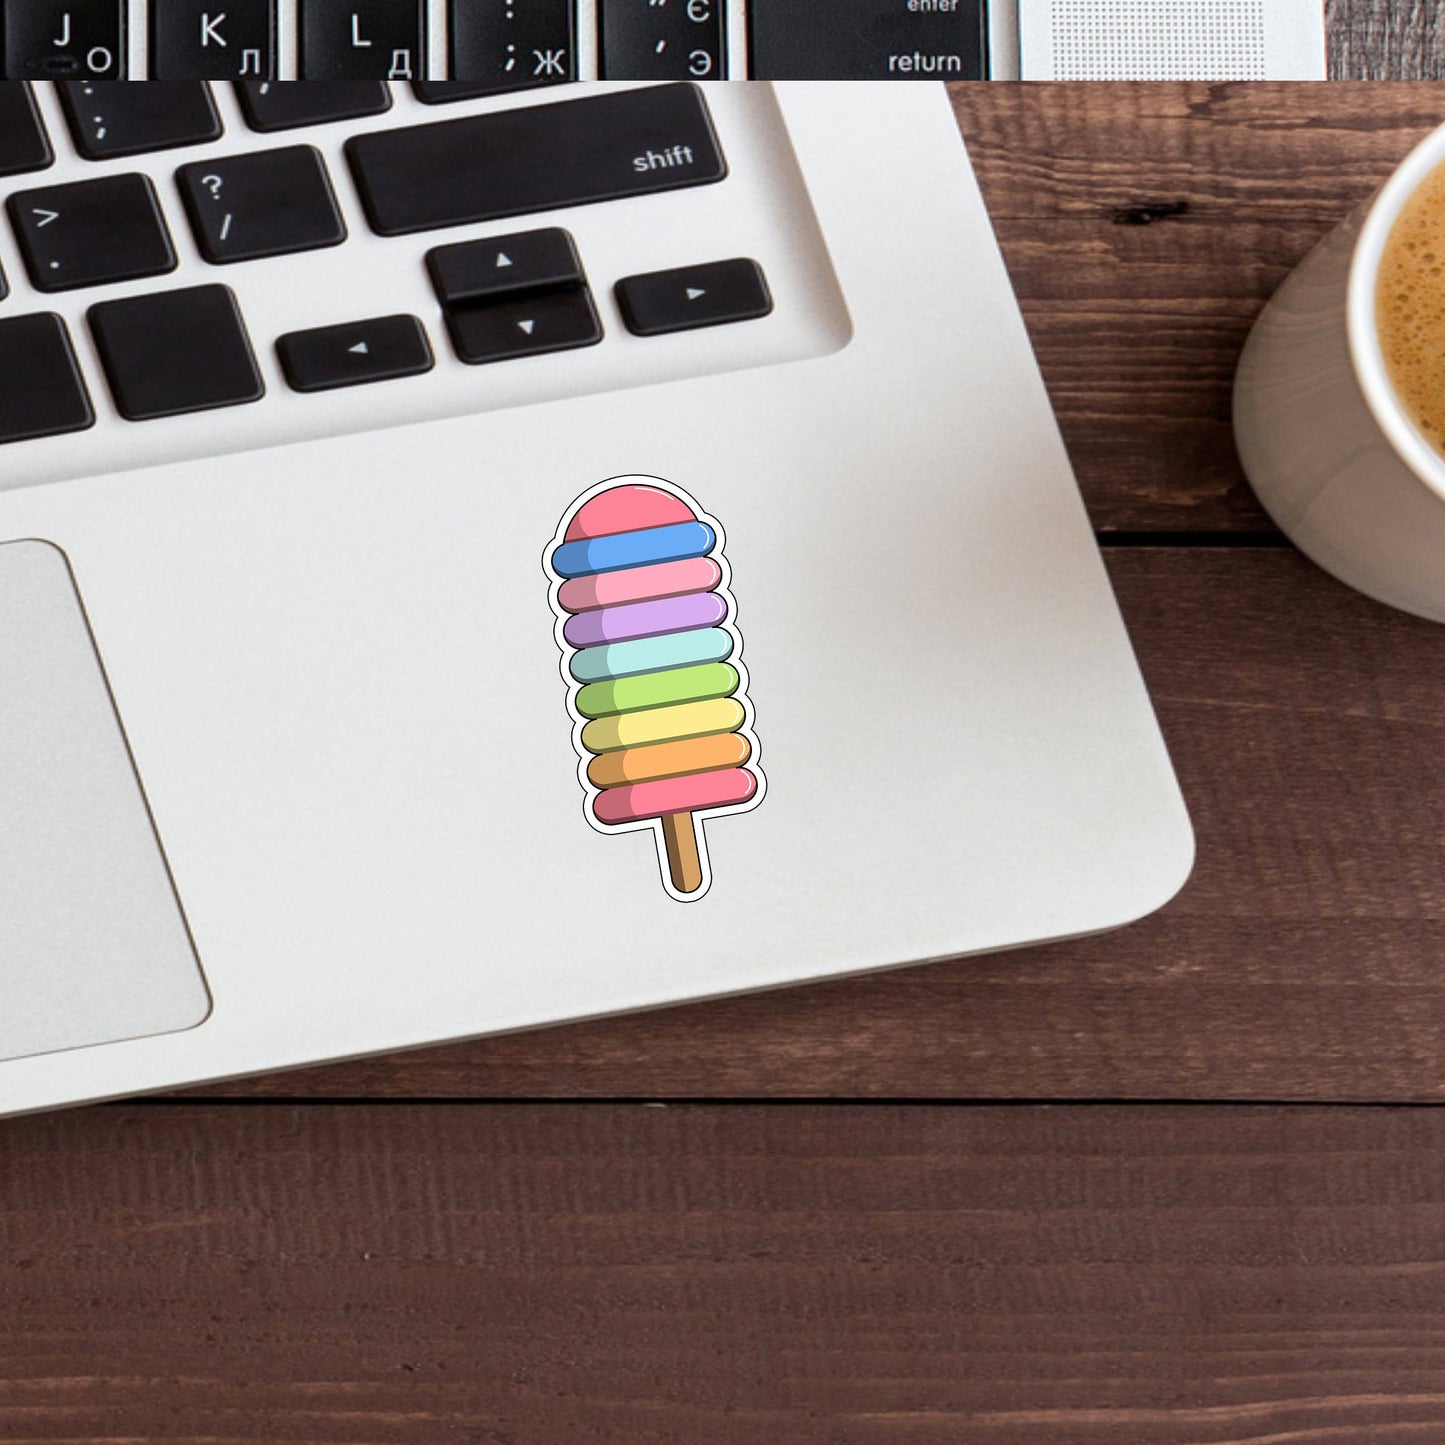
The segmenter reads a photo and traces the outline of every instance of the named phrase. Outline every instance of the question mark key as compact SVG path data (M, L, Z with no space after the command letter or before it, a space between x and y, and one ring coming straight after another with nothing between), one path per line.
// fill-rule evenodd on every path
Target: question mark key
M198 250L207 262L218 265L333 246L345 240L347 233L323 157L315 147L299 145L187 164L178 170L177 179Z

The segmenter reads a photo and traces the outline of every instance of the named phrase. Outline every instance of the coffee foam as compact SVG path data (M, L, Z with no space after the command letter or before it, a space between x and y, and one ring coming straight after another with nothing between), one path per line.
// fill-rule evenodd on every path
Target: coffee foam
M1375 299L1376 330L1389 376L1400 404L1429 442L1445 455L1445 168L1444 164L1431 172L1407 201L1389 234L1380 264Z

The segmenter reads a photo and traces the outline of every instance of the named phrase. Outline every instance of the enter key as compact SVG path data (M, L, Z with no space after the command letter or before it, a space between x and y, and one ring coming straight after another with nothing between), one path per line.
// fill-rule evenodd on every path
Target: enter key
M987 78L987 0L753 0L750 16L751 75L759 79L940 79L967 80Z

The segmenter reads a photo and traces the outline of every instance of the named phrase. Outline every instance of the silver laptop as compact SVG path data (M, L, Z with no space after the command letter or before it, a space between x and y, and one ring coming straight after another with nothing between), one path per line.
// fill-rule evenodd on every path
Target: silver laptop
M932 80L1027 79L1323 79L1326 73L1324 0L981 0L84 0L28 0L1 7L4 73L14 79L310 80L407 79L463 82L500 89L573 80L862 79Z
M173 111L87 111L49 87L4 92L0 340L0 1112L24 1111L1085 934L1134 920L1170 898L1191 867L1191 833L944 89L928 85L597 85L428 106L399 86L362 114L301 118L309 94L260 110L218 85L181 135Z

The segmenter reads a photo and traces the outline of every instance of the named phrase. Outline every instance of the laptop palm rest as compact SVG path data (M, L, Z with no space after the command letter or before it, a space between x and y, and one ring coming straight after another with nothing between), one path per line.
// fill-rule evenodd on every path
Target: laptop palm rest
M48 542L29 540L0 544L0 1060L130 1039L194 1027L210 1012L207 991L65 556Z

